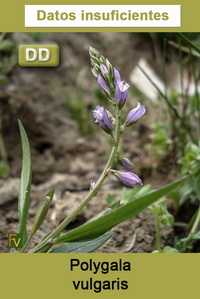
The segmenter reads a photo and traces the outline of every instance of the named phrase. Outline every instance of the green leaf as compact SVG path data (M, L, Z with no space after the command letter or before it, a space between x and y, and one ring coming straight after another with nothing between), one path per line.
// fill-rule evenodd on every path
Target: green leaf
M152 213L155 219L161 223L166 226L172 226L174 223L174 217L167 211L166 204L166 200L163 200L159 202L153 207L153 213Z
M91 252L98 248L99 247L109 239L112 235L112 233L110 232L108 232L102 235L98 238L89 241L83 242L78 242L66 243L56 248L49 253L86 253Z
M172 226L174 223L174 218L171 214L167 212L166 214L161 216L159 220L163 225L168 226Z
M54 244L65 242L79 241L83 241L90 240L96 238L104 233L116 225L138 214L143 210L156 201L174 189L179 186L189 177L187 176L172 183L155 191L153 191L129 202L95 220L87 223L57 238L54 242Z
M48 251L53 245L52 243L48 243L46 244L41 248L40 249L35 251L35 253L47 253Z
M45 196L42 201L41 201L35 216L32 227L31 235L32 237L39 228L43 222L49 210L53 197L54 193L54 189L51 189Z
M191 233L185 238L183 238L179 240L177 240L176 244L175 242L175 247L176 247L178 251L182 253L187 252L192 250L192 245L191 243L196 240L200 240L200 232L196 232L198 233Z
M163 253L158 250L155 250L151 252L154 253Z
M22 161L22 168L21 175L20 188L18 201L19 223L19 233L21 234L22 238L22 246L24 245L27 239L26 223L28 212L30 201L30 196L31 180L32 176L31 165L31 161L30 148L26 132L20 120L18 120L18 123L20 131L22 147L23 156Z
M178 250L169 246L165 246L167 247L164 247L163 252L164 253L180 253Z
M161 251L157 250L155 250L151 253L181 253L175 248L173 248L169 246L168 246L164 247L165 248Z
M44 196L49 197L52 199L53 199L54 193L54 189L50 189L46 195Z

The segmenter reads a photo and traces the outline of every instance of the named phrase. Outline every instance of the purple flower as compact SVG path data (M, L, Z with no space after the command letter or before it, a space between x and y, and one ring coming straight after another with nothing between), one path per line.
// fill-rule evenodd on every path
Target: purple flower
M126 171L131 172L133 171L133 167L129 159L127 158L121 158L119 159L120 169Z
M128 113L126 121L126 125L129 126L136 122L139 118L141 118L146 111L146 107L143 105L141 105L138 101L137 103L137 107L133 109Z
M114 81L115 85L116 85L118 81L121 81L121 77L119 71L114 68Z
M124 81L117 81L116 86L115 92L116 98L116 102L119 106L121 108L124 106L125 102L128 97L128 88L131 86Z
M97 81L100 88L108 92L109 94L110 92L110 91L109 87L104 78L100 75L99 74L98 79Z
M131 172L116 172L115 174L122 182L124 184L127 186L132 187L139 186L143 185L143 184L140 178L135 174Z
M112 130L112 125L109 117L108 114L110 115L112 114L103 107L98 105L94 111L93 109L93 115L95 119L95 122L99 124L106 133L111 134Z

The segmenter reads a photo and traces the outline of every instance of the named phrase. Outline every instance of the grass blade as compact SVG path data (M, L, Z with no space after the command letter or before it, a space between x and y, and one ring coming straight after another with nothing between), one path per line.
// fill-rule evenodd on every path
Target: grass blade
M200 53L200 48L188 39L183 33L180 32L178 33L181 38L193 49L198 53Z

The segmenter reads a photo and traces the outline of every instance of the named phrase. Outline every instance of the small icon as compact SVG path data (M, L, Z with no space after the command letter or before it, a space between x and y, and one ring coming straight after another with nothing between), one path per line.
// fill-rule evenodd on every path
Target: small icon
M11 234L8 234L8 247L11 248L22 248L21 243L22 245L22 239L20 234L13 233L9 233Z
M58 66L59 62L59 49L58 45L21 45L19 46L18 59L19 65L23 67L54 67Z

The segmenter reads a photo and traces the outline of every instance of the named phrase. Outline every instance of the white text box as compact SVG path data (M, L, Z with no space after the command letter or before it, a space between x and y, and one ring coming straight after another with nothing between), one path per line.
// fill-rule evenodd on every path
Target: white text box
M181 5L25 5L25 27L94 27L125 27L129 28L134 27L181 27Z

